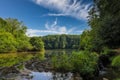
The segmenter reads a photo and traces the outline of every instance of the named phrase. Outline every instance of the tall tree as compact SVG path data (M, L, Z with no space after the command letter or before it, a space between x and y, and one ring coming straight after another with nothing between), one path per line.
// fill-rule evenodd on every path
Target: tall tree
M15 52L17 50L15 46L17 43L14 37L11 33L5 32L0 32L0 53L3 52Z
M112 1L106 0L94 0L94 6L89 13L90 14L89 19L89 23L91 27L91 33L94 39L93 44L97 44L95 46L99 45L99 47L104 46L110 47L111 48L115 48L120 47L120 42L119 44L120 40L120 22L119 24L120 18L120 8L119 4L120 6L119 0L110 0Z
M39 37L32 37L30 40L31 45L32 44L34 52L35 51L43 51L44 49L44 44L41 38Z
M9 49L7 47L9 47L10 45L12 45L12 48L16 48L17 51L27 51L27 50L30 50L32 48L31 44L29 43L29 38L26 36L26 30L27 30L27 27L26 26L24 26L24 24L22 22L18 21L17 19L7 18L7 19L2 19L2 18L0 18L0 35L2 36L0 38L1 39L1 44L0 47L3 47L5 43L6 45L8 45L8 46L6 46L6 49L4 50L4 49L1 49L1 51L0 52L6 52L9 51ZM13 44L13 42L15 42L15 44L14 45L12 45ZM6 35L3 37L3 35ZM10 37L8 37L8 34ZM9 43L6 43L6 42L9 42ZM14 41L12 41L13 39ZM3 45L2 43L4 43ZM2 41L2 40L4 40ZM10 44L10 43L12 43ZM8 38L7 37L8 37ZM6 40L5 40L6 39ZM4 47L5 48L5 47ZM11 50L10 50L11 51Z

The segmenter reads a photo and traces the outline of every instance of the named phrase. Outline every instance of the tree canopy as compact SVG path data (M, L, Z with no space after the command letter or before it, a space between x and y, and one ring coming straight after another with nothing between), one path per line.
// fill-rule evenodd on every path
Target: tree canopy
M16 19L10 18L4 19L0 18L0 52L6 52L21 51L29 51L33 50L34 46L31 45L34 44L29 42L30 39L26 34L27 27L22 23L24 22L21 22ZM39 45L43 47L37 47L41 49L45 48L43 46L43 45ZM39 43L43 42L40 40L39 40L40 41Z
M78 49L80 45L80 35L68 35L62 34L64 35L50 35L42 37L42 39L44 42L45 48L48 49Z
M111 48L119 48L120 46L120 21L119 23L120 19L120 8L119 4L120 6L119 0L110 0L112 1L106 0L94 0L94 4L93 8L89 11L89 19L88 21L91 28L91 29L88 34L90 39L89 43L92 43L90 44L94 46L90 49L97 51L100 51L102 48L106 46L106 47ZM82 35L85 34L84 32ZM86 33L87 35L87 32Z

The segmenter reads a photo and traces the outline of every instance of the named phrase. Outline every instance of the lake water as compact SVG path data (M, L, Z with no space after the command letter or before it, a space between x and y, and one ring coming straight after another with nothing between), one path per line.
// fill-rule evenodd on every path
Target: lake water
M5 80L82 80L82 79L79 74L74 74L70 72L65 73L55 72L51 70L47 70L47 71L43 69L43 68L46 63L46 66L48 61L49 63L49 59L46 60L44 65L44 62L41 62L42 59L46 58L50 58L52 54L53 55L55 54L59 55L67 53L68 54L72 54L70 53L74 50L46 50L44 56L44 53L38 53L34 52L30 53L18 53L4 54L0 54L0 80L4 79ZM120 78L119 76L120 74L119 74L120 72L119 71L115 71L111 69L110 68L107 72L103 72L103 75L95 79L98 80L103 80L103 77L106 80L116 80L116 78ZM22 69L20 74L19 72L18 74L17 70L13 70L17 67L17 69ZM40 66L43 65L43 67ZM12 66L14 67L9 67ZM101 72L102 74L102 71Z

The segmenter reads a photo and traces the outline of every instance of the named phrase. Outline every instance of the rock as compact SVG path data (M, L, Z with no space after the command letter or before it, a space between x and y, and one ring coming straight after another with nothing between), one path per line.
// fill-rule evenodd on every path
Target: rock
M30 76L28 75L32 72L30 70L24 69L25 70L20 70L21 75L24 76Z
M110 79L104 78L102 79L104 80L108 80Z

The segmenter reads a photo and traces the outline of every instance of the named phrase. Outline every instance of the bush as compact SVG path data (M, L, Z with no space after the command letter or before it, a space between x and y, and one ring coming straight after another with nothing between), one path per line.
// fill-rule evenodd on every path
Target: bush
M24 39L19 38L18 40L17 38L17 44L16 48L17 46L17 51L21 52L20 51L22 52L23 51L28 51L32 49L32 46L29 42L29 41L27 37L22 38Z
M75 71L76 73L76 71L82 74L83 75L89 74L90 75L94 73L96 69L98 57L96 53L90 53L87 51L83 51L76 53L77 52L72 53L71 57L71 61L74 67L73 71Z
M96 68L97 64L98 57L96 53L90 53L87 51L81 51L79 52L73 52L73 53L69 55L65 54L63 54L60 56L53 56L52 59L52 64L53 68L57 69L55 70L59 70L62 71L60 70L68 71L77 72L83 75L87 75L90 74L88 75L93 76L94 73L97 67Z
M54 55L52 58L52 65L55 70L66 72L64 71L71 71L73 68L72 64L71 66L71 61L69 56L68 55L64 53L65 54L63 54L60 56Z
M44 51L44 44L41 38L39 37L32 37L30 40L31 45L32 44L34 52L35 51Z
M104 55L105 55L109 54L113 51L111 50L107 47L103 47L101 54Z
M120 68L120 55L118 56L116 56L112 61L112 65L113 67L117 67Z
M44 51L40 52L37 52L39 53L35 54L34 58L36 58L40 60L40 61L45 60L45 55Z
M2 32L1 34L0 32L0 52L15 52L16 50L15 45L16 47L17 41L16 43L15 39L11 33L6 32Z

